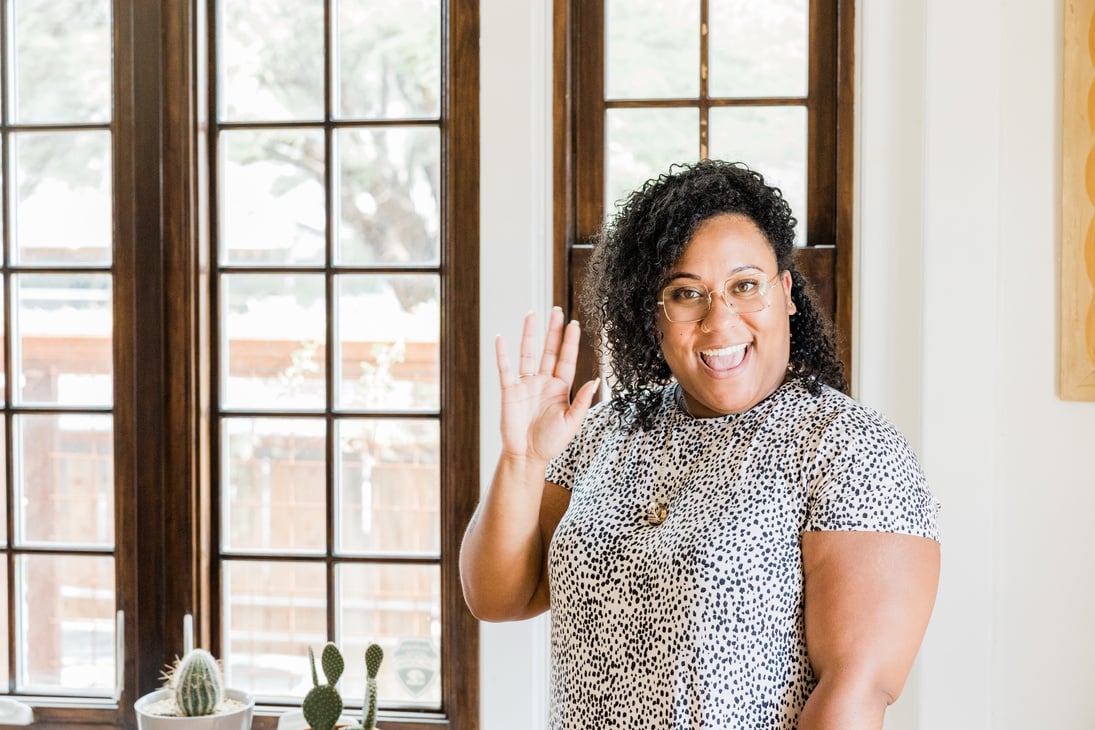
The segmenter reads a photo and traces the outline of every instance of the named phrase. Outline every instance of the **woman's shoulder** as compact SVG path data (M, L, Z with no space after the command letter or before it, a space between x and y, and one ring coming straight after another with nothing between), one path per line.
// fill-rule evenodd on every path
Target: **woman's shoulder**
M889 418L880 412L862 403L845 393L823 384L814 393L803 381L799 380L792 384L788 400L802 416L801 421L810 431L832 435L838 433L882 436L886 439L897 438L904 440L903 436Z

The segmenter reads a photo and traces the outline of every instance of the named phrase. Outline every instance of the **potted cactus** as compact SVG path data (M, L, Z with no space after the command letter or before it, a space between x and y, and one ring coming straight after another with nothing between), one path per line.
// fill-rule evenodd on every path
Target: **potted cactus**
M224 688L220 663L206 650L192 648L184 627L184 647L187 653L164 673L164 687L138 699L135 708L140 730L250 730L254 701L248 693L238 690Z
M366 648L365 659L367 673L365 697L361 718L357 719L343 714L344 704L341 695L336 686L345 668L345 660L334 642L327 642L321 651L320 662L326 682L320 683L313 651L310 646L308 650L313 686L304 699L301 710L283 715L278 724L278 730L332 730L336 728L347 730L379 730L376 725L377 703L377 676L383 657L383 650L378 644L372 643Z

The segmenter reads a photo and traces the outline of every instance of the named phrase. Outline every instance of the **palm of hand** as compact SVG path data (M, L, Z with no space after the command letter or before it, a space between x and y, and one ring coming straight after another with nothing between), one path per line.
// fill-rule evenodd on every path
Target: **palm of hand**
M520 346L520 375L513 374L501 336L496 341L496 354L502 394L501 430L504 454L521 459L547 461L560 452L575 434L591 403L597 384L596 380L584 383L571 402L570 392L574 377L580 329L576 320L564 325L562 310L556 307L552 312L542 351L537 364L534 315L526 315Z
M567 417L570 406L569 383L556 376L525 375L511 386L504 389L502 396L502 426L503 448L507 453L537 460L547 461L560 452L575 434Z

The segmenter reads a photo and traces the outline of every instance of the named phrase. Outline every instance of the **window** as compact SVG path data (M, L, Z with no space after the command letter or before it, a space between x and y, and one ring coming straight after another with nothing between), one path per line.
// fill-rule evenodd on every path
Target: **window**
M555 300L568 303L572 316L577 316L576 297L593 237L626 193L673 163L709 157L743 161L763 172L768 180L782 189L799 219L799 264L819 295L822 305L835 320L841 337L840 353L847 367L850 361L852 41L853 3L840 0L775 0L758 4L733 0L555 0L556 69L555 96L556 141ZM580 367L591 374L596 368L587 346Z
M462 530L474 507L477 460L478 149L477 6L448 0L300 0L125 3L119 0L14 0L4 3L2 70L4 365L3 476L0 522L3 647L10 659L0 668L0 692L34 705L38 724L135 724L132 701L157 686L164 663L182 650L182 614L195 613L198 641L224 660L228 684L257 694L257 727L275 727L278 708L298 706L310 680L306 649L336 639L349 656L343 695L360 700L364 669L358 649L374 639L388 652L380 678L382 723L389 728L462 726L478 718L476 625L462 602L456 560Z
M474 272L474 251L442 218L457 173L442 154L456 152L443 122L442 0L303 2L299 0L218 0L213 28L211 209L215 223L212 239L213 442L217 555L212 569L226 682L271 700L298 703L312 683L305 651L332 637L349 657L361 657L369 641L379 642L387 654L378 679L381 707L440 714L445 708L442 639L460 593L447 561L444 535L463 526L443 514L443 502L472 477L453 478L458 434L471 433L473 411L459 412L452 363L446 380L441 363L459 347L474 347L474 321L465 314L458 329L441 330L453 313L470 312L467 287L455 285L454 271ZM348 660L343 695L361 701L365 682L364 662Z
M0 286L3 315L3 497L0 501L0 542L5 556L0 569L3 663L0 667L0 691L30 695L82 695L92 703L111 702L116 688L115 640L118 560L114 444L126 429L116 429L115 353L115 260L112 243L115 148L111 46L112 10L109 0L87 0L51 3L5 3L2 64L2 121L3 276Z

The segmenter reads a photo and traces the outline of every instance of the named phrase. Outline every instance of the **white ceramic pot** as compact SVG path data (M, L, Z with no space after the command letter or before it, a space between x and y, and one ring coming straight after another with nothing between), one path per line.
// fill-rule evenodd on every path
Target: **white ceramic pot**
M277 730L311 730L308 722L304 719L302 710L295 710L282 714L278 721ZM341 715L336 723L336 728L342 726L351 726L358 725L361 720L360 714L356 718L345 715ZM382 730L379 726L374 730Z
M236 700L244 704L242 708L228 712L192 717L168 716L152 715L145 710L151 704L171 696L171 690L161 689L148 694L138 699L134 706L136 711L139 730L250 730L254 705L254 701L251 695L239 690L225 689L225 698Z

